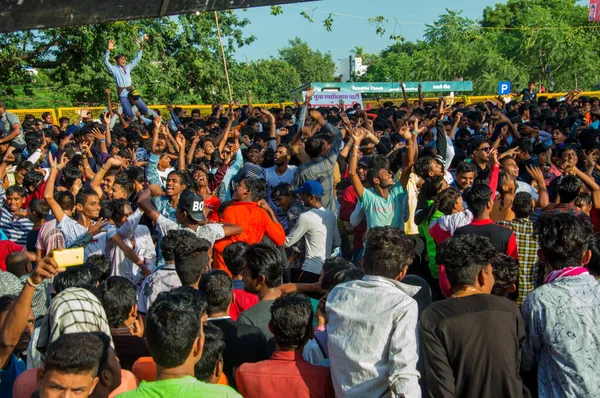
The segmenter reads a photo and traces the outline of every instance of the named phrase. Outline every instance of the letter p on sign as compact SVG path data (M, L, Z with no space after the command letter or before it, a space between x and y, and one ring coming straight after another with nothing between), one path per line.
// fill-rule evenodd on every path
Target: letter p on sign
M505 95L510 94L511 90L511 83L509 82L499 82L498 89L498 94L501 95Z

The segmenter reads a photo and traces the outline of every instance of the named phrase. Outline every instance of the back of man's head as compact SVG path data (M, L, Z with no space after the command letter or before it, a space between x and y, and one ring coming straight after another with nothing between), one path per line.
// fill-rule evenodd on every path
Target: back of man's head
M468 208L472 213L475 218L481 217L485 213L487 206L491 199L492 192L490 188L487 184L480 183L476 183L471 187L466 189L463 195L464 200L467 204Z
M186 289L176 289L170 292L164 292L160 294L150 307L146 317L146 340L153 359L157 365L167 369L179 367L188 359L198 338L201 338L201 315L203 311L203 296L192 288L186 287ZM200 358L201 351L193 353Z
M313 310L309 299L301 293L293 293L291 294L285 294L276 299L271 306L271 320L269 324L270 329L274 335L279 348L286 351L295 350L303 346L311 336L313 317Z
M203 275L199 284L199 291L203 293L206 298L208 305L207 312L209 316L215 313L222 313L226 312L233 299L233 287L232 280L227 273L221 270L213 270Z
M183 286L190 286L197 283L203 271L209 266L210 260L208 253L210 249L210 244L206 239L200 238L186 229L169 231L169 234L175 234L179 236L178 240L178 244L174 252L175 264L176 271L181 281Z
M557 190L561 203L570 203L574 201L577 197L581 189L582 184L580 179L576 176L572 175L568 175L563 177L562 177L557 186Z
M8 255L5 260L6 267L6 271L11 273L20 278L21 277L29 272L28 268L30 264L28 257L22 252L13 252Z
M537 237L541 253L540 260L549 265L554 271L568 267L575 267L580 266L589 260L589 256L586 253L588 249L588 240L593 231L592 225L586 218L565 213L549 213L541 215L534 226L534 232Z
M245 253L247 249L250 245L245 242L240 241L232 243L225 247L223 251L223 259L226 266L233 276L239 275L242 273L245 261Z
M88 290L93 290L96 286L98 282L98 274L92 267L82 266L75 267L69 267L63 272L57 274L54 279L53 284L55 290L57 294L68 288L74 287L87 289Z
M204 335L205 337L203 350L201 359L196 364L194 370L194 376L199 380L210 383L216 379L216 368L219 367L219 364L223 359L222 355L225 348L225 343L223 340L223 332L218 327L208 323L203 326Z
M285 261L282 254L277 248L267 244L261 243L252 245L248 248L245 254L245 259L246 265L249 269L253 279L259 279L264 278L264 284L269 288L274 288L281 285L281 280L286 259Z
M437 264L444 264L449 282L455 291L468 286L475 286L478 275L486 266L490 264L490 260L495 256L496 252L488 237L469 235L461 235L450 238L437 247L436 260Z
M391 279L397 279L405 272L414 259L414 244L405 236L401 230L390 227L376 227L369 230L367 234L365 250L362 265L365 274L379 276Z
M531 194L527 192L518 192L515 196L513 201L512 208L516 218L529 218L533 213L534 209Z
M137 293L136 286L126 278L118 276L112 276L107 279L102 296L102 306L104 307L110 327L117 328L128 319L132 310L133 306L137 304Z

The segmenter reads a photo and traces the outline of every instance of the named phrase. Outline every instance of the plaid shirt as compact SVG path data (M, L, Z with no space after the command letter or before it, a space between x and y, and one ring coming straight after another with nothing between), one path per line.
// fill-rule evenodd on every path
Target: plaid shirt
M526 297L535 287L537 277L538 269L537 255L538 243L533 231L533 223L530 219L516 218L510 221L500 221L496 224L511 229L514 233L517 242L519 266L518 297L517 301L518 305L522 305Z
M584 213L576 206L572 203L559 203L552 208L544 211L547 213L566 213L571 214L576 216L580 216L589 217Z

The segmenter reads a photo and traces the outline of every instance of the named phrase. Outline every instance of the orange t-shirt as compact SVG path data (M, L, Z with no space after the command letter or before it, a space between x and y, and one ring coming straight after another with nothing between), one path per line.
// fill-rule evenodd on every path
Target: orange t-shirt
M221 222L234 224L242 227L245 230L239 235L235 235L215 242L213 250L213 269L219 269L224 271L231 275L223 260L222 254L225 247L231 243L241 241L251 244L259 243L266 235L276 246L281 246L285 243L286 237L285 232L281 224L273 221L265 210L259 207L256 202L235 202L225 209L220 219Z

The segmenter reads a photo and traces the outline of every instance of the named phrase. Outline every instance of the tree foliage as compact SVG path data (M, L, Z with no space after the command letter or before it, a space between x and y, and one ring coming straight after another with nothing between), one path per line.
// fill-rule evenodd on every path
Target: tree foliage
M335 71L336 66L330 53L322 53L318 50L312 50L307 43L298 37L289 41L288 46L279 50L279 54L280 58L292 66L298 73L302 83L317 82L325 82L332 81Z
M516 86L522 87L530 80L540 81L548 88L555 91L565 91L577 87L591 89L600 82L600 73L596 67L600 62L600 55L597 50L600 41L598 24L587 23L588 9L573 0L509 0L505 3L485 8L481 21L474 21L464 17L460 12L448 10L431 25L427 26L422 40L413 43L409 42L396 43L384 50L377 63L369 67L368 73L363 77L362 81L415 81L452 80L458 75L474 82L474 94L487 94L495 92L499 81L511 81Z

